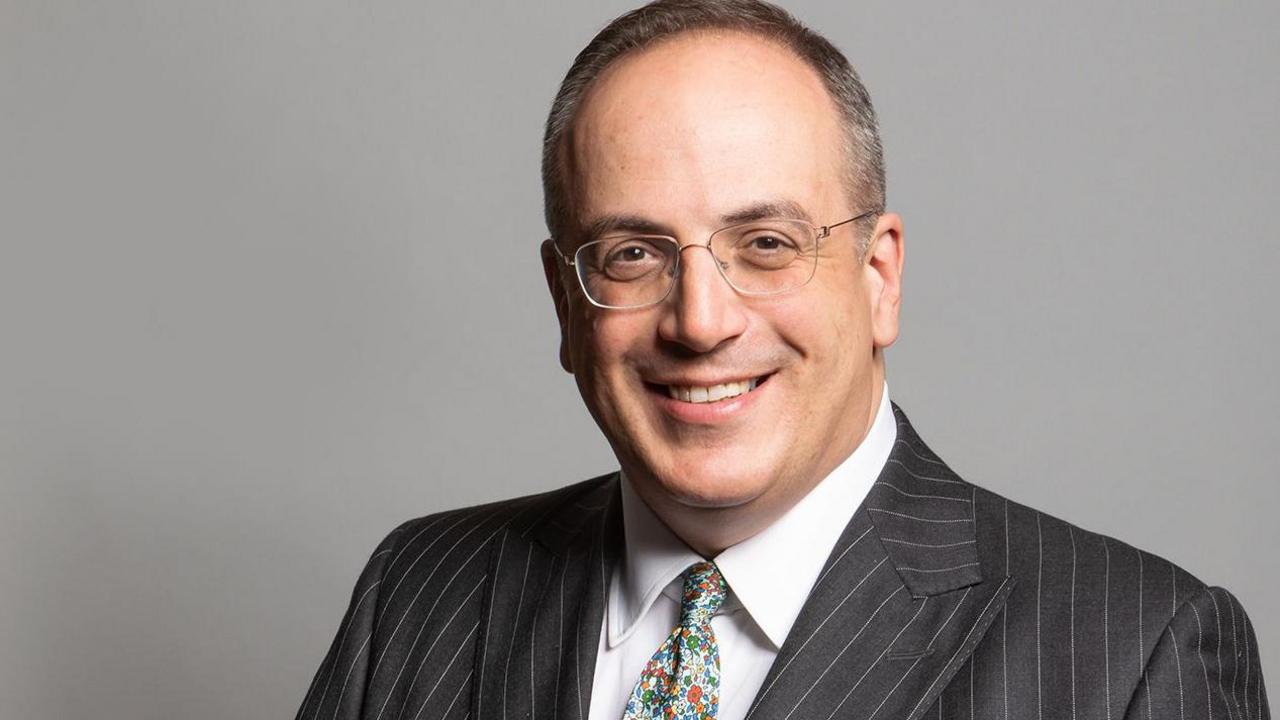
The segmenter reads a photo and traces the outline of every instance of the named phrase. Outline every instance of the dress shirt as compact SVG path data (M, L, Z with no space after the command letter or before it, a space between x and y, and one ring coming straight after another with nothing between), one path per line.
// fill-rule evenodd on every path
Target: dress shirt
M719 720L742 720L842 532L879 475L897 437L886 382L872 426L856 450L794 506L763 531L721 552L714 559L730 589L725 602L710 622L720 651L721 669ZM611 575L590 702L589 720L620 720L627 701L647 662L679 622L683 570L704 559L673 534L636 494L625 474L621 483L625 547L623 560Z

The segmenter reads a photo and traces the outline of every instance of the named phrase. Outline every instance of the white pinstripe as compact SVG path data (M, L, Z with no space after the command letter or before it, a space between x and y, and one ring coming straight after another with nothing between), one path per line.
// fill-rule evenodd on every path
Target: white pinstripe
M461 520L480 513L476 510L469 514L451 512L443 513L434 520L428 523L423 527L411 538L405 543L384 569L384 575L389 574L394 567L396 563L423 534L445 520L457 515L462 515ZM449 530L452 526L441 531L437 539Z
M900 461L891 457L887 459L886 463L893 463L899 465L909 475L917 479L924 481L958 485L966 485L963 481L955 479L924 476L917 474Z
M947 467L945 463L939 460L926 457L922 455L916 450L912 444L903 439L899 438L895 440L895 444L900 444L904 447L916 457L925 462L938 465L943 467Z
M834 570L847 554L873 529L869 526L859 537L855 539L833 560L828 568L822 573L814 584L814 588L820 587L825 579L832 570Z
M459 656L463 648L465 648L468 642L477 631L479 627L479 621L477 621L461 642L443 671L439 675L414 717L415 720L419 717L438 688L445 678L448 677L448 673ZM398 717L402 717L404 710L408 703L408 699L411 695L412 685L406 693L406 698L405 703ZM420 663L418 670L419 672L426 659L424 655L423 663ZM466 682L464 679L463 685L464 687ZM447 715L448 709L444 714Z
M930 598L926 596L921 602L914 615L903 626L880 654L875 661L871 663L859 678L848 690L840 702L831 713L826 720L831 720L854 692L871 672L884 658L906 630L910 627L919 616Z
M422 669L435 647L461 611L485 582L488 576L481 578L462 602L458 604L453 613L427 649L415 671L409 686L406 691L406 701L397 717L402 717L407 705L407 698L411 696L413 688ZM409 658L417 644L418 639L427 626L425 618L419 633L406 654L405 661L406 667ZM389 690L377 717L381 717L391 696L391 692ZM404 669L404 665L393 682L391 688L397 684Z
M1259 676L1258 680L1255 684L1255 704L1258 713L1258 717L1261 718L1263 706L1261 695L1262 680L1261 677L1261 668L1259 668ZM1245 620L1247 633L1252 632L1252 624L1246 616Z
M925 573L936 573L949 572L970 567L976 567L981 564L977 562L971 562L949 567L934 569L925 569L902 566L896 567L900 571L907 571Z
M563 561L559 590L558 609L558 636L559 640L558 651L562 656L565 651L564 632L564 585L565 579L572 554L572 550L568 550ZM561 673L557 671L556 675L552 718L559 717L558 703L560 694L560 681Z
M1217 642L1215 650L1216 665L1215 672L1218 681L1219 689L1229 720L1233 718L1230 705L1222 685L1222 672L1221 647L1223 636L1221 629L1220 612L1216 599L1211 588L1207 592L1214 607Z
M488 629L492 627L492 617L493 607L495 603L490 601L485 628L484 641L481 645L481 654L479 666L480 674L477 681L477 688L483 689L484 670L487 665L487 654L489 634ZM501 564L508 536L505 533L499 546L498 555L495 564L494 577L499 577ZM475 708L477 715L481 715L484 692L476 693Z
M536 720L537 716L536 707L535 664L537 656L536 647L538 620L539 613L543 606L540 604L535 607L534 615L531 624L530 634L529 671L530 705L530 717ZM545 589L547 584L554 569L554 565L548 565L547 575L539 587Z
M913 708L912 713L918 708L925 698L929 697L933 690L948 668L954 663L962 650L964 649L973 633L994 602L1000 596L1002 589L1010 582L1007 576L996 589L981 612L976 616L974 622L959 645L957 647L951 658L944 664L939 673L931 683L927 691L922 695L921 700L917 702L916 708ZM965 598L963 595L952 614L952 617L963 603ZM941 632L941 628L930 642L930 647ZM967 596L972 588L972 586L966 589L965 597ZM971 683L972 681L972 665L970 665L971 669ZM941 692L939 701L941 703Z
M457 700L461 695L463 689L467 687L470 680L474 674L474 670L471 670L461 684L453 699L451 701L449 705L441 716L441 720L448 717L449 714ZM470 710L464 717L465 718L470 716ZM477 714L480 712L477 706Z
M890 538L881 538L881 543L887 543L900 544L912 547L931 549L941 549L976 544L976 539L965 540L956 542L934 544L914 542L906 540Z
M372 637L371 633L361 644L356 652L349 669L345 675L343 683L336 701L333 717L336 719L341 706L341 700L344 695L352 673L359 659L364 653Z
M381 579L374 582L363 592L350 613L348 619L339 635L339 641L335 644L333 652L333 662L330 666L325 683L325 689L317 702L315 710L317 713L322 706L331 683L334 671L338 663L341 649L345 644L346 638L354 622L360 608L371 591L381 584ZM305 712L300 714L305 716Z
M316 706L317 713L323 705L324 698L326 697L332 682L333 674L337 667L338 661L341 656L340 650L351 627L350 623L354 621L356 615L353 610L346 627L341 633L343 640L335 648L335 653L332 666L330 667L329 678L326 682L324 690ZM408 547L420 537L428 530L446 519L449 515L446 514L429 523L411 538L392 559L381 572L381 577L385 579L398 559L407 551ZM367 639L361 644L361 648L352 662L352 667L347 671L341 692L345 692L346 683L349 678L354 665L363 649L369 643L369 638L365 638ZM402 525L386 537L389 539L402 530L404 526ZM447 531L447 529L440 534L437 539ZM362 603L364 599L363 594L360 601ZM377 583L382 583L380 579ZM370 590L375 586L370 586ZM335 708L335 717L337 712ZM368 591L366 590L366 596Z
M868 720L872 720L902 683L922 660L924 656L922 655L916 658L886 695L868 717ZM949 624L972 591L972 586L966 588L964 593L958 601L948 617L937 630L931 638L926 647L932 647L941 633ZM914 713L928 693L927 692L917 703L910 714ZM931 692L933 686L929 688Z
M580 660L582 644L582 629L583 609L579 607L575 629L575 645L573 650L574 658L574 675L576 687L577 706L577 716L580 720L584 717L583 710L583 704L581 682L581 674Z
M410 572L432 547L450 531L466 520L477 515L479 511L468 514L464 514L452 524L443 530L421 551L410 565L402 572L398 581L387 596L386 604L376 618L374 622L375 627L381 625L383 618L391 605L391 601L407 578ZM389 575L394 564L407 551L409 544L405 546L388 565L384 572L384 577ZM419 533L409 542L411 543L423 534L425 530ZM479 524L469 530L467 534L475 530ZM467 536L465 534L459 541Z
M785 716L784 720L790 717L835 665L839 660L867 629L880 611L905 586L899 585L887 596L881 602L866 620L861 628L851 637L817 677L813 681L810 686L797 700L791 711ZM771 689L775 683L770 683ZM777 676L781 678L781 673Z
M908 492L885 480L878 480L872 485L887 487L906 497L921 499L955 502L968 503L972 501L968 498L958 498L943 496Z
M1232 643L1233 657L1238 650L1239 642L1236 627L1236 623L1235 604L1232 597L1228 593L1227 602L1231 616L1232 638ZM1237 689L1239 662L1233 662L1232 685L1232 698L1238 711L1240 708L1240 703Z
M1250 709L1248 691L1251 673L1251 663L1250 640L1247 624L1248 620L1246 615L1241 619L1244 626L1245 645L1246 649L1245 656L1246 661L1245 686L1244 692L1245 706L1245 715L1247 719L1250 714ZM1261 708L1259 708L1259 715L1261 712Z
M1167 631L1170 637L1175 660L1175 669L1178 679L1179 696L1180 716L1181 720L1185 720L1186 716L1185 709L1184 688L1182 678L1182 673L1180 661L1180 655L1178 651L1177 639L1172 632L1172 625L1170 625Z
M880 508L869 508L867 510L915 521L933 523L969 523L973 522L972 518L948 519L936 519L919 517L903 513Z
M1105 694L1106 710L1105 717L1110 720L1112 703L1111 694L1109 636L1109 597L1110 559L1109 546L1107 539L1103 536L1103 544L1105 561L1104 584L1104 608L1103 619Z
M526 564L522 576L521 587L516 606L516 615L512 627L512 631L504 671L502 708L503 706L503 718L507 717L507 693L510 674L510 664L515 648L516 631L519 626L519 618L523 608L524 593L526 588L529 568L531 564L533 545L529 543L526 559Z
M1146 696L1147 706L1147 716L1148 720L1152 720L1152 705L1151 694L1148 676L1144 668L1142 676L1142 681Z
M456 548L458 543L454 544L432 570L408 604L401 618L387 639L386 645L370 673L369 677L375 677L382 663L391 647L393 639L423 592L426 588L435 572L452 551ZM425 617L429 618L440 601L461 573L469 567L471 562L497 533L502 530L501 526L483 541L477 545L475 549L458 567L437 595L435 600ZM426 626L425 619L419 631L419 636ZM400 673L405 669L403 664ZM459 543L464 538L459 538Z
M1203 649L1203 634L1201 620L1198 611L1193 602L1188 602L1187 605L1192 611L1196 621L1197 627L1197 642L1196 646L1197 654L1201 664L1205 682L1206 700L1206 706L1208 713L1208 720L1212 720L1213 715L1212 710L1212 701L1211 690L1207 670L1207 666L1204 660Z
M803 652L826 624L845 604L873 573L881 567L888 560L886 556L867 572L862 578L827 615L807 637L796 651L782 666L771 682L759 692L752 706L747 713L747 717L751 716L779 680L791 665ZM892 597L904 587L900 585L888 597ZM863 628L859 630L858 636L868 625L864 624ZM880 604L881 608L888 598ZM857 634L853 637L856 641Z

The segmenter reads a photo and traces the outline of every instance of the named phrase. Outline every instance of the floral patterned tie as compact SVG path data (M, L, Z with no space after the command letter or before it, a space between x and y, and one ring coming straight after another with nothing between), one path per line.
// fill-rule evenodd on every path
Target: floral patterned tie
M623 720L714 720L717 716L719 704L720 662L719 651L710 623L712 617L725 600L727 585L714 563L704 561L692 565L685 571L681 609L680 623L648 662L627 702Z

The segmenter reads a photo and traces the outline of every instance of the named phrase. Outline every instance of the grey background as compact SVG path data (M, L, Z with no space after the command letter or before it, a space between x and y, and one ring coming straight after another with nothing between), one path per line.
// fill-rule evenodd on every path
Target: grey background
M0 715L17 718L263 718L292 716L335 631L357 571L380 536L408 516L550 488L613 468L612 457L555 360L556 332L535 250L543 234L538 164L542 118L574 53L626 3L260 2L0 0ZM1279 5L1273 2L1034 6L1014 1L963 5L793 2L792 9L839 44L860 69L881 113L893 207L905 216L908 254L903 335L888 357L892 393L927 439L961 474L998 492L1171 558L1206 580L1230 587L1252 613L1273 685L1280 680L1277 491L1278 240Z

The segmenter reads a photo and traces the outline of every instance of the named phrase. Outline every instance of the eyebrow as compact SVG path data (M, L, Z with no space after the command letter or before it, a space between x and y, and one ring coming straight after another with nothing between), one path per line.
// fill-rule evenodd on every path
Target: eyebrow
M722 215L720 221L722 227L772 218L782 218L799 219L812 223L811 216L800 203L786 198L755 203ZM632 214L612 214L596 219L585 226L585 236L588 240L597 239L608 233L619 232L629 232L645 234L674 236L675 232L672 227L640 215Z
M812 223L810 215L801 204L792 200L775 200L751 205L747 207L722 216L721 221L725 226L765 219L779 218L800 219Z

